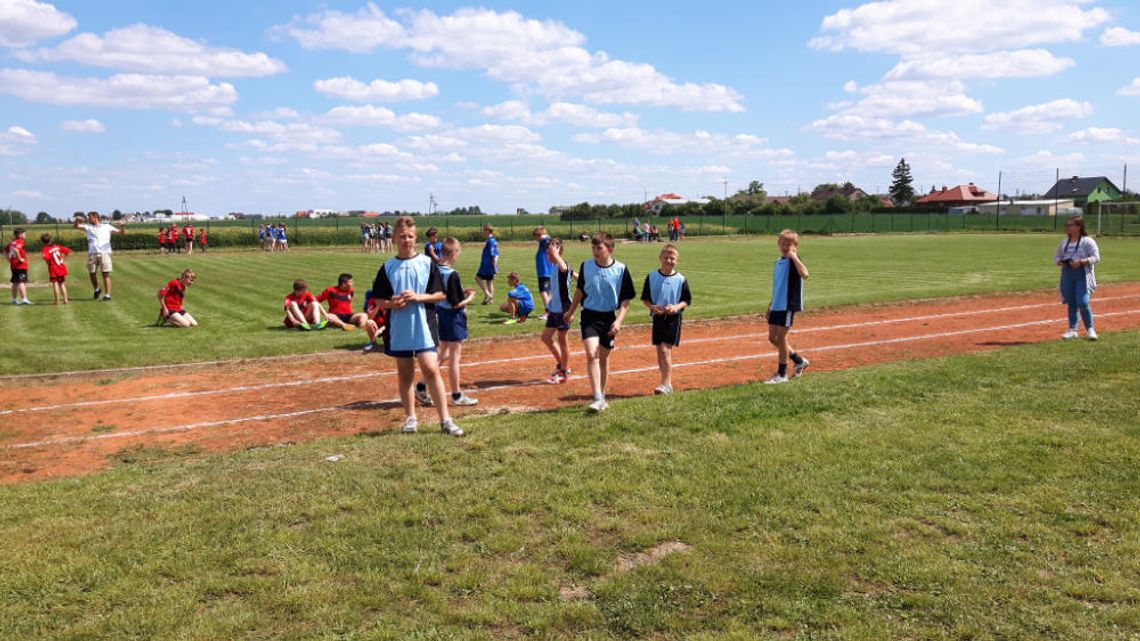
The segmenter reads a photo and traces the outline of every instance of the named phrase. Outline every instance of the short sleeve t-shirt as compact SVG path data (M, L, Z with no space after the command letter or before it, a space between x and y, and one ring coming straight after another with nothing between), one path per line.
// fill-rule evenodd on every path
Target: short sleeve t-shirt
M27 270L29 266L26 255L24 239L17 238L12 240L6 247L6 254L12 269L14 270L18 269Z
M164 303L168 311L182 311L185 292L185 288L180 279L175 279L168 282L166 286L160 292L163 296Z
M633 299L636 295L636 290L627 267L619 261L614 260L607 267L600 266L594 259L582 263L578 281L578 289L584 292L583 308L598 312L612 312L618 309L622 302Z
M508 297L515 299L518 303L518 316L525 316L534 310L534 301L531 293L525 284L520 283L508 292Z
M112 253L111 240L112 233L116 230L113 226L107 223L101 223L98 225L85 224L81 226L86 232L89 254L108 254Z
M354 290L343 291L339 287L333 286L325 289L316 299L320 302L328 302L328 313L339 315L349 315L353 313L352 306L352 302L354 294Z
M316 304L317 301L314 295L310 291L306 291L299 295L292 293L285 296L284 301L284 308L288 309L290 303L296 303L301 311L304 312L310 304Z
M495 273L494 260L499 254L497 240L493 235L487 239L483 248L478 274L485 275L492 275Z
M772 298L769 309L773 311L789 311L798 312L803 310L803 281L793 262L789 258L781 257L775 261L773 272Z
M679 271L667 276L663 274L659 270L655 270L647 275L642 292L641 299L658 306L674 305L683 302L691 304L691 296L688 286L687 280Z
M47 264L49 273L49 278L56 278L69 275L66 263L66 257L72 252L68 247L57 244L52 244L45 247L41 250L41 255Z
M552 276L554 269L553 265L547 255L547 248L551 240L549 236L543 236L539 241L539 246L535 257L536 271L537 278L548 278Z
M408 258L392 257L378 271L372 289L377 299L390 300L397 293L409 290L418 294L432 294L444 291L441 274L437 266L427 255L419 254ZM404 352L426 350L437 346L434 306L422 303L412 303L400 309L391 309L389 316L389 341L387 346L390 351Z

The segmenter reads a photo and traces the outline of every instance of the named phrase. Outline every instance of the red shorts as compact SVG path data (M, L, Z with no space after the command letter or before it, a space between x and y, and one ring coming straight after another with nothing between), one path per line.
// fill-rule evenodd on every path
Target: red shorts
M66 281L67 275L62 275L58 276L50 276L50 282L55 283L63 283Z

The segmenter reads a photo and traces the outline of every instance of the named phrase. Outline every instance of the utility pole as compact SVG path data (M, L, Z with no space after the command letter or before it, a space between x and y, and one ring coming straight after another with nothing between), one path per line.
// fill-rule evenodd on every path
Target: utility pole
M728 207L727 196L727 179L723 179L724 191L724 200L722 210L722 228L723 232L727 235L727 211Z

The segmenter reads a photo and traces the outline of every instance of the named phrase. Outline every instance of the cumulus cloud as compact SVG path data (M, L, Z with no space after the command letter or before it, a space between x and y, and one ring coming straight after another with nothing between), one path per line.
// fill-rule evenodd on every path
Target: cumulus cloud
M32 0L5 0L0 10L0 46L13 47L22 47L30 45L42 39L60 36L74 30L78 22L70 15L60 11L53 5Z
M577 141L587 143L604 143L661 154L716 154L723 157L764 159L790 156L794 153L787 149L776 149L765 147L767 139L749 134L728 135L711 133L703 130L681 133L662 130L650 131L635 127L609 128L598 134L581 134L575 137Z
M876 142L893 141L906 144L966 153L998 153L1005 151L1000 147L983 143L974 143L962 141L956 133L930 130L924 125L912 120L897 121L885 118L877 118L845 113L814 121L806 129L830 139L858 142Z
M234 87L227 83L212 84L205 77L131 74L118 74L105 78L80 78L61 76L53 73L14 69L0 69L0 92L33 102L60 105L75 105L143 109L161 108L192 112L223 108L234 103L238 96Z
M203 116L197 116L192 119L195 124L214 127L221 131L258 136L246 144L259 151L273 153L285 151L314 151L322 146L335 144L340 141L341 135L337 130L303 122L288 122L284 123L273 120L254 121Z
M134 25L109 31L102 36L88 33L80 34L53 48L18 52L18 57L24 61L74 62L101 67L136 72L178 75L194 75L210 77L249 77L270 75L286 71L286 64L263 53L247 53L231 49L210 47L164 29L143 24Z
M916 79L958 78L988 79L1040 77L1056 74L1077 64L1071 58L1057 56L1043 48L1012 51L1001 51L978 54L940 55L926 55L904 59L888 72L885 78L889 80Z
M635 125L640 116L628 112L618 113L601 111L587 105L577 103L559 102L551 104L547 110L536 114L532 113L528 104L522 101L512 100L481 109L481 113L486 116L500 120L519 121L527 124L540 125L559 123L585 128L621 127Z
M1124 87L1117 91L1117 95L1132 96L1140 96L1140 77L1136 77L1132 82L1131 85Z
M1013 111L992 113L985 116L982 126L985 129L1003 129L1026 133L1046 133L1060 130L1063 126L1062 121L1088 117L1093 113L1093 106L1087 102L1078 102L1072 99L1061 99L1038 105L1032 105Z
M584 35L558 22L528 19L518 13L466 8L449 15L438 15L428 10L402 13L403 23L388 17L372 3L352 15L333 10L294 19L290 24L275 28L274 33L291 37L307 48L331 48L365 52L381 47L410 50L413 62L428 67L482 70L488 77L557 100L572 98L600 104L626 103L671 107L694 111L743 111L742 96L730 87L713 83L677 83L651 65L612 59L604 52L583 49Z
M60 129L64 131L79 133L104 133L106 128L100 121L93 119L88 119L84 120L70 120L61 122Z
M1114 27L1106 29L1101 35L1100 40L1101 44L1108 46L1123 46L1140 45L1140 32L1134 31L1119 27Z
M317 92L358 102L392 102L410 100L421 100L435 97L439 92L438 86L433 82L425 82L409 79L404 79L394 82L378 79L366 84L350 77L338 77L315 81L314 86Z
M965 115L982 112L983 108L979 101L968 96L962 83L956 82L887 81L879 84L869 85L858 91L867 96L854 105L839 104L844 114L872 118L885 118L931 116L950 116Z
M1102 144L1118 144L1135 145L1140 144L1140 138L1129 137L1126 132L1118 128L1105 128L1092 127L1071 133L1066 139L1067 141L1082 143L1088 142Z
M31 132L24 128L19 126L11 126L7 130L0 134L0 156L12 156L19 155L25 152L29 146L37 143L37 139Z
M438 128L441 124L441 120L433 115L414 113L399 115L387 108L368 105L350 107L346 106L336 107L330 110L324 120L333 124L351 126L378 126L387 127L402 131L413 131Z

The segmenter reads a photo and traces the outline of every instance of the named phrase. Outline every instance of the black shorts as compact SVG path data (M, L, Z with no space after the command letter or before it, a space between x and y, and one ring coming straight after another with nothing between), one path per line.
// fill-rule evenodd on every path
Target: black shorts
M672 346L678 346L680 342L682 322L682 316L679 314L669 314L665 315L654 315L652 321L652 344L657 345L664 344Z
M488 274L481 272L477 272L476 277L478 279L489 281L493 281L495 276L494 271Z
M547 319L545 323L545 328L553 328L559 331L566 331L570 329L570 324L564 317L564 313L560 312L551 312L547 311Z
M352 324L352 318L356 315L351 313L346 314L334 314L338 319L347 324Z
M551 277L537 277L538 285L538 290L540 293L544 292L548 293L551 292Z
M600 312L583 308L580 315L581 336L583 340L595 337L599 339L599 345L611 351L615 345L615 338L609 334L617 315L613 312Z
M27 269L12 269L12 274L10 282L14 284L24 283L28 283L28 274Z
M771 325L791 328L793 326L795 311L789 311L769 311L768 316L768 324Z

